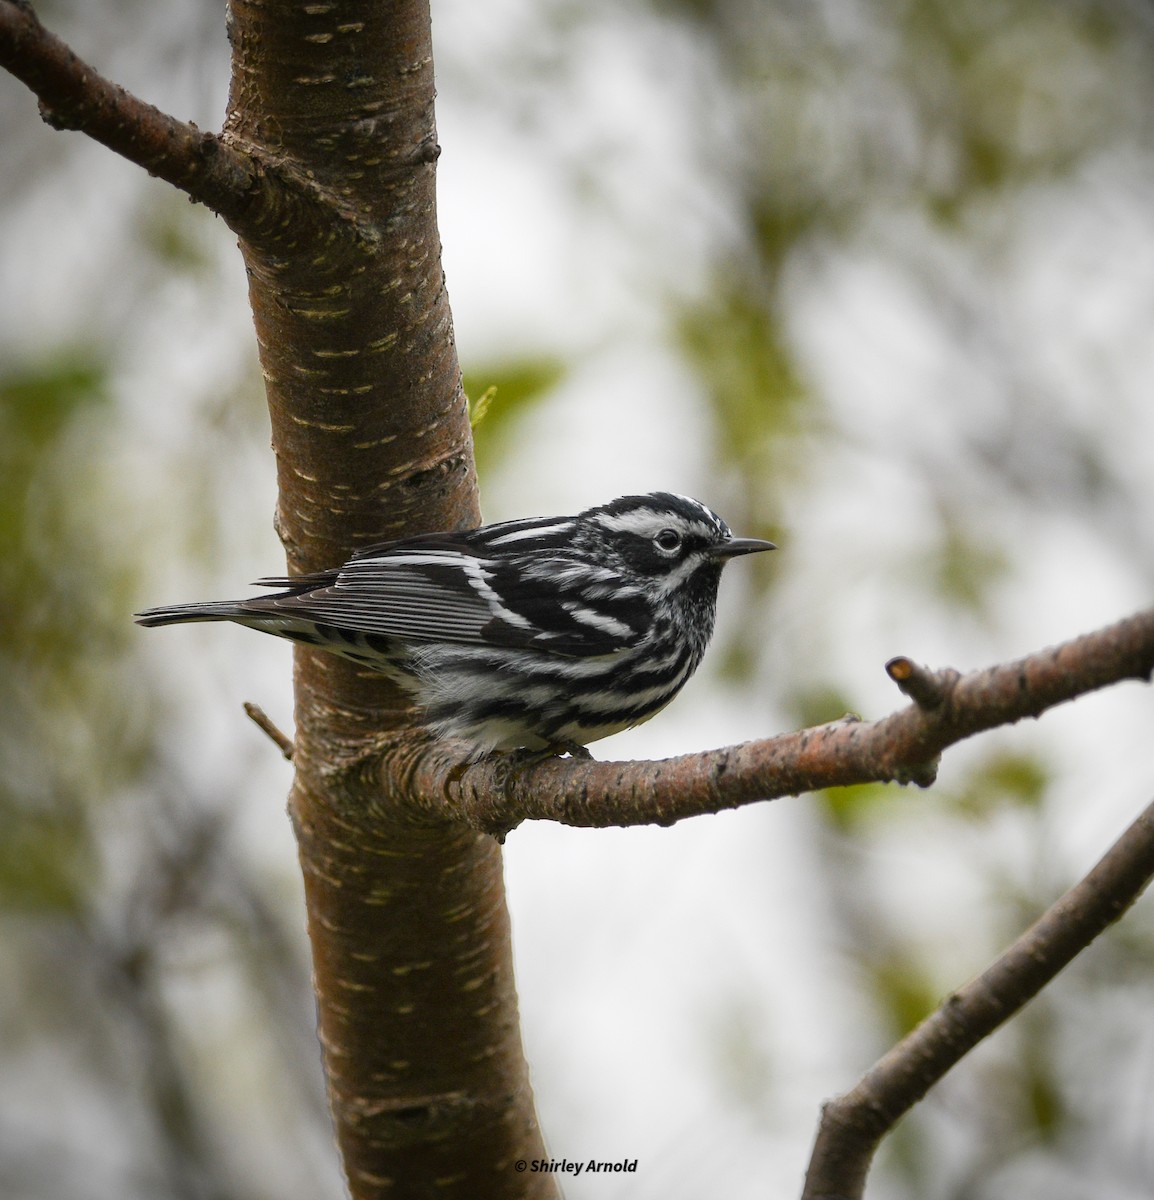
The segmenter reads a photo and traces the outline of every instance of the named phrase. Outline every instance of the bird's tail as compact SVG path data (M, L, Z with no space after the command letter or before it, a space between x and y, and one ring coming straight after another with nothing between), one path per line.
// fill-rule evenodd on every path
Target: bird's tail
M207 603L187 603L151 608L134 614L135 621L142 626L151 627L179 623L203 621L225 621L242 619L251 615L240 602L209 602Z

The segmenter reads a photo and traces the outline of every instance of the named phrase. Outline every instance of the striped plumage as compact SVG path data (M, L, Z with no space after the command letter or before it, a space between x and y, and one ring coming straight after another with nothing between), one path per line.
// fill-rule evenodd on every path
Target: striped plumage
M514 520L460 532L437 533L366 547L340 568L308 576L260 580L283 591L246 600L153 608L136 616L142 625L225 619L325 649L391 676L415 694L429 726L440 735L470 741L474 755L517 748L572 751L650 718L672 699L697 667L712 634L721 567L730 557L773 548L767 541L734 538L723 520L698 501L668 493L623 497L573 516Z

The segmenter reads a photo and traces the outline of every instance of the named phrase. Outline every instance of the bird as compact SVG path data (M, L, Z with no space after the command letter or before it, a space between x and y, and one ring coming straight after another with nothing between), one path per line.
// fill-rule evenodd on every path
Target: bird
M624 496L572 515L508 520L461 531L436 532L365 546L338 568L300 576L264 578L253 585L279 589L247 600L169 605L134 614L143 627L202 621L229 621L331 652L388 676L412 694L434 736L465 740L470 762L496 752L525 751L589 758L588 744L649 720L672 700L699 666L713 632L721 569L732 558L775 549L769 540L735 537L723 519L699 500L668 492Z

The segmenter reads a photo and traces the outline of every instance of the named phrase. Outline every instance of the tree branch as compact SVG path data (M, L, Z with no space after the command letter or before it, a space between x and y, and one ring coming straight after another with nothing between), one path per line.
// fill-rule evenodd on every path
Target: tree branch
M220 215L234 231L257 244L267 244L289 234L299 239L302 227L332 226L335 218L355 227L343 207L312 182L295 175L286 165L271 160L164 113L105 78L76 55L67 44L43 27L28 0L0 0L0 66L22 81L39 99L43 120L54 129L80 131L175 187ZM355 230L360 237L373 237L362 228Z
M979 977L948 998L940 1008L886 1054L849 1093L825 1104L803 1192L803 1200L859 1200L873 1155L882 1138L905 1113L971 1049L1017 1012L1137 900L1154 875L1154 806L1152 802L1087 875L1055 903L1047 912Z
M913 782L925 787L934 781L938 757L945 748L983 731L1038 715L1057 705L1127 678L1149 680L1154 667L1154 609L1013 662L962 675L953 671L931 672L905 659L891 660L887 671L916 701L886 718L872 722L844 721L716 750L686 755L658 762L593 762L558 759L527 765L509 756L496 756L465 767L452 743L425 742L393 747L383 757L385 773L420 805L501 837L524 819L552 820L575 826L669 825L684 818L818 789L870 782Z

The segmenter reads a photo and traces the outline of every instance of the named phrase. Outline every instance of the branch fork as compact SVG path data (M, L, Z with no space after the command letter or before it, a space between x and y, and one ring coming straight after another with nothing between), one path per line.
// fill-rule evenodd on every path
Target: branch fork
M0 66L22 81L38 98L41 117L52 129L82 132L218 213L234 231L253 245L275 247L288 239L299 245L307 228L342 232L350 247L374 248L381 233L336 190L330 189L288 159L276 157L234 135L201 131L194 123L180 121L109 81L43 26L28 0L0 0ZM433 163L440 148L422 142L412 154L412 166Z

